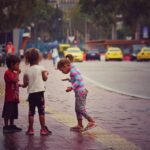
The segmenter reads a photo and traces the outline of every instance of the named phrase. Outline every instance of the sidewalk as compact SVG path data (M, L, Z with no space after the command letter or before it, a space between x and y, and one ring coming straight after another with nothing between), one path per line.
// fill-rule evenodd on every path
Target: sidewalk
M107 150L105 146L102 146L102 144L98 142L97 142L93 139L91 137L85 136L79 133L75 133L70 131L68 126L65 126L64 124L57 121L51 117L50 118L50 113L47 111L51 108L47 109L49 105L47 103L46 108L46 123L49 128L52 132L52 135L46 136L41 136L40 133L40 127L38 119L38 114L36 111L34 126L35 131L35 135L33 136L29 136L25 134L26 129L27 131L28 121L27 115L28 113L28 104L25 100L27 95L26 90L22 89L20 89L20 93L21 101L19 105L19 119L15 121L16 125L22 128L23 130L22 132L3 134L3 120L1 117L0 122L0 149L3 150L35 150L86 150L90 149L99 150ZM1 67L0 70L0 89L2 92L0 92L0 109L2 112L3 105L3 84L4 86L3 79L3 73L5 69L5 68ZM21 65L21 69L24 70L24 69ZM51 101L51 98L49 98L49 101Z
M20 96L21 102L19 105L19 118L16 122L17 126L24 128L22 132L13 134L3 135L2 129L3 125L3 121L1 117L0 122L0 141L1 149L24 150L32 150L36 149L41 150L104 150L149 150L149 138L149 128L150 122L147 118L149 117L149 106L150 102L144 100L138 99L131 97L114 93L98 88L94 85L86 81L86 87L88 88L89 92L87 100L87 109L89 113L96 119L97 127L85 133L74 133L69 130L70 127L76 124L75 114L74 109L74 92L66 93L65 90L69 83L60 81L67 76L61 73L53 68L52 63L46 60L41 63L49 70L49 78L46 84L45 100L46 102L46 123L50 130L52 130L53 134L49 136L41 137L39 132L40 128L38 120L38 115L36 112L34 127L36 131L35 136L30 136L24 135L28 125L27 113L28 115L28 103L26 102L27 94L26 89L20 89ZM0 67L0 88L1 90L3 80L3 76L4 68ZM26 69L27 65L26 67L22 62L21 67L22 73L19 80L22 80L22 75ZM0 105L1 111L3 106L3 92L1 92L0 101ZM86 125L86 122L83 123Z

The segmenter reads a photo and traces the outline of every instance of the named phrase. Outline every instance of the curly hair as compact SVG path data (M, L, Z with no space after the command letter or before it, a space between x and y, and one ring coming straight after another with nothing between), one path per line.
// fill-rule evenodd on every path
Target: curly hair
M73 55L69 54L68 53L65 57L71 62L73 62L74 58Z
M32 65L36 64L40 61L41 57L40 51L38 49L34 48L30 48L26 51L25 56L25 60L26 64L28 64Z
M63 59L61 59L57 64L57 69L59 69L59 70L65 66L66 64L70 64L70 60L69 60L65 58Z

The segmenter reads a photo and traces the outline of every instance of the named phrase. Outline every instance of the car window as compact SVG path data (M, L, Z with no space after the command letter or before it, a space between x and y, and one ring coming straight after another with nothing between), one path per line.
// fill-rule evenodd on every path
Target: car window
M71 52L76 53L82 52L80 50L76 49L68 49L67 52Z
M88 53L99 53L99 51L97 50L90 50L92 51L88 51Z
M150 52L150 48L144 48L144 52Z
M132 46L133 50L132 48L133 53L134 53L138 54L136 53L140 52L141 48L142 48L146 45L140 44L136 44Z
M118 49L111 49L107 51L111 52L120 52L122 50Z

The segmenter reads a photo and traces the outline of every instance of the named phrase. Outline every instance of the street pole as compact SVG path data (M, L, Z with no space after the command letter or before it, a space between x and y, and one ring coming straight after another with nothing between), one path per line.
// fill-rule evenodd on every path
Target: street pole
M87 38L87 18L85 16L85 43L88 39Z

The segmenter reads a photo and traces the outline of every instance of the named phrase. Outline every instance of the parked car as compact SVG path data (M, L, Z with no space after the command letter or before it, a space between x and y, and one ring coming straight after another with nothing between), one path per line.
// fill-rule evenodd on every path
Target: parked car
M86 60L99 60L100 62L100 54L98 50L90 50L86 52Z
M105 59L106 61L111 60L123 60L123 54L121 49L117 47L109 47L107 50L106 54L105 52Z
M150 60L150 47L143 47L137 55L137 59L138 61L143 60Z
M74 61L81 61L82 63L83 59L83 51L80 51L82 50L78 47L69 47L71 48L67 48L64 52L64 56L69 55L67 54L71 54L74 58Z
M140 52L141 48L145 47L147 45L141 44L135 44L130 47L131 53L131 59L132 61L137 60L137 54Z

